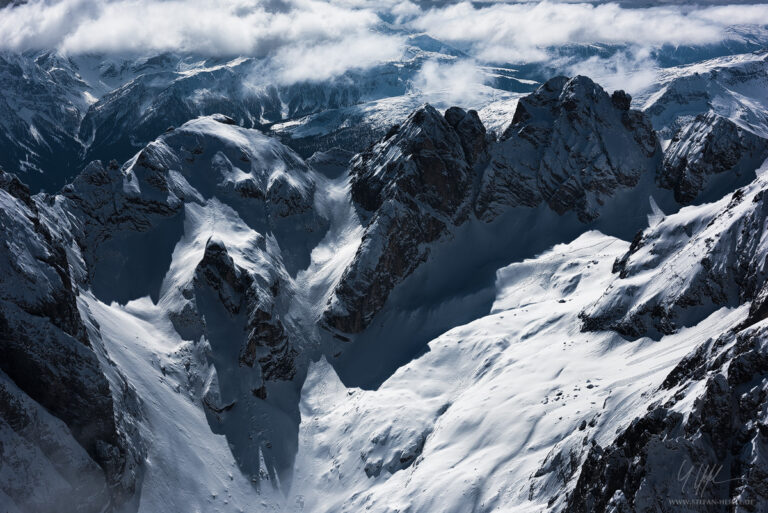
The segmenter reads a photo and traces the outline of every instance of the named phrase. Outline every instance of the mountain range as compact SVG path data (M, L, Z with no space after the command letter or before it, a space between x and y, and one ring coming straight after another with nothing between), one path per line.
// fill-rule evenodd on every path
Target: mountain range
M8 512L360 512L623 512L768 511L768 52L760 32L720 45L659 50L655 81L638 91L606 90L598 77L561 75L549 65L482 65L473 105L453 106L448 96L420 89L418 75L426 63L452 65L467 55L424 34L409 35L403 58L323 82L270 83L260 76L260 59L163 54L142 58L33 52L0 54L0 472L0 503ZM620 47L575 45L559 49L563 56L609 55Z

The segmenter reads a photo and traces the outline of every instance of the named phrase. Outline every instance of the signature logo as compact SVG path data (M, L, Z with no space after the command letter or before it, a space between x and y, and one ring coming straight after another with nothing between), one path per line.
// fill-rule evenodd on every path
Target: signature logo
M686 489L691 488L696 496L701 497L708 487L743 480L742 478L734 478L721 480L719 477L723 469L723 465L696 465L684 460L679 468L677 477L681 485L681 492L685 493Z

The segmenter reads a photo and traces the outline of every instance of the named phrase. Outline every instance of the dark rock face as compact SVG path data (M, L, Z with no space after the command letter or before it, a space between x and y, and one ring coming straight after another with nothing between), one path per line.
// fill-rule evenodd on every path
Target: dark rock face
M4 476L2 489L3 506L11 511L43 513L55 513L63 509L82 512L101 511L110 500L109 492L103 470L86 452L72 436L66 425L31 398L0 370L0 433L3 443L0 447L0 470Z
M449 238L452 228L466 221L472 214L488 222L510 207L535 207L544 203L560 214L573 210L584 223L596 219L604 202L619 190L635 186L643 175L654 176L661 159L659 143L649 121L642 113L629 109L630 96L619 90L612 97L587 77L554 78L531 94L520 100L513 120L498 143L489 138L476 112L450 107L443 117L429 105L414 112L402 126L393 126L381 141L353 160L351 170L351 194L367 228L354 262L345 271L323 315L323 324L341 332L356 333L364 330L384 304L392 289L428 258L430 244Z
M630 109L631 101L631 96L622 90L618 90L613 92L611 96L611 100L614 106L615 107L620 110L627 111Z
M699 347L676 367L661 387L675 393L666 403L653 406L645 416L636 419L606 447L594 446L584 462L577 483L567 501L567 511L582 512L600 511L675 512L685 506L673 501L684 500L691 504L707 500L707 512L763 511L768 499L768 465L762 456L768 448L768 432L762 415L768 407L768 334L764 327L728 333ZM691 412L686 416L673 409L681 400L692 401ZM709 472L714 479L701 481L703 472ZM704 387L693 387L697 383L703 383Z
M7 191L10 195L23 202L28 208L33 209L34 208L29 187L25 184L14 174L5 172L1 167L0 170L0 189Z
M47 220L39 210L46 207L29 197L28 190L13 176L0 172L0 224L3 242L0 247L0 350L3 354L0 368L14 384L4 386L5 394L3 420L19 435L46 452L45 441L32 437L25 429L33 423L27 418L35 407L23 397L28 397L65 423L74 438L96 465L87 474L110 488L91 490L95 497L82 511L100 511L106 502L123 500L132 492L136 478L128 467L137 457L117 419L112 391L88 335L77 305L76 292L71 275L67 244L60 234L53 236ZM60 497L52 504L36 504L40 508L73 506L84 499L74 490L71 498ZM30 488L44 485L30 475ZM23 505L30 498L21 496L11 498Z
M447 235L449 227L459 224L468 217L472 192L473 173L463 148L481 152L484 133L474 113L464 113L459 109L449 110L448 118L460 128L461 134L431 106L427 105L411 114L403 125L393 130L381 141L354 159L350 173L352 197L367 225L362 241L354 260L344 273L323 316L323 322L328 326L347 333L361 332L382 307L392 289L426 259L430 250L426 245Z
M768 141L739 127L729 120L710 112L698 116L689 124L680 129L675 135L665 153L663 166L658 177L658 182L660 186L673 190L677 201L683 204L689 204L697 198L712 176L727 173L742 177L745 182L751 181L754 176L753 172L768 156Z
M338 147L334 147L327 151L323 152L316 152L305 161L315 170L330 178L337 178L346 172L350 162L355 155L354 153Z
M275 295L279 293L279 278L269 285L262 276L250 273L236 264L228 253L224 244L214 240L208 240L203 258L197 266L195 277L198 286L206 285L215 293L221 303L231 315L245 314L246 320L243 335L244 340L239 358L239 364L251 367L258 364L264 381L292 380L296 372L296 359L298 352L293 346L276 310Z
M762 319L766 284L766 263L760 252L768 236L765 229L768 210L765 179L761 178L717 203L717 209L709 206L704 217L695 217L682 225L675 221L664 221L638 235L627 253L615 263L614 270L618 275L601 299L581 314L584 330L612 329L628 337L655 336L674 332L682 326L694 324L726 304L733 306L753 301L751 323Z
M256 131L241 129L229 116L215 115L193 121L166 133L140 151L135 158L120 167L114 161L106 167L97 161L90 164L63 193L84 221L80 238L82 246L89 248L85 256L91 278L105 259L100 248L111 239L133 233L158 232L169 219L179 217L185 203L202 204L213 196L234 210L250 228L258 232L255 252L262 253L270 265L261 273L237 266L223 243L214 239L209 240L195 274L195 282L210 287L230 315L245 315L247 319L240 363L249 366L259 365L266 380L291 380L295 372L293 361L296 354L277 312L275 300L286 277L283 264L301 268L302 261L295 256L321 234L328 222L316 215L313 204L315 187L306 164L290 149ZM170 312L179 327L186 322L195 334L203 324L195 318L194 292L189 292L184 312ZM280 258L267 252L266 240L262 233L275 236L282 251ZM167 237L181 237L181 233L172 232Z
M57 170L78 164L78 155L83 147L76 135L81 115L72 91L78 89L86 91L87 87L78 74L77 67L67 58L48 51L38 55L15 55L5 51L0 58L0 88L4 93L0 99L0 165L10 172L16 173L35 192L43 188L53 192L65 183L63 175L56 176ZM18 5L25 2L5 1L6 5Z
M458 107L451 107L445 111L445 119L455 130L460 139L463 151L467 161L471 166L487 157L488 143L486 136L486 130L479 117L478 113L474 110L465 111Z
M573 78L557 77L548 81L530 95L520 99L512 122L502 135L502 141L492 149L490 163L482 179L475 210L480 219L491 220L508 207L537 205L544 202L560 214L574 210L583 222L598 218L601 205L618 190L635 186L642 175L655 172L661 157L660 147L649 120L641 112L629 109L630 97L621 90L611 96L587 77L579 76Z
M459 136L442 115L428 104L411 114L404 124L386 139L354 158L351 170L352 198L364 210L373 213L390 199L423 203L443 213L452 214L466 198L466 191L461 188L470 183L470 174Z
M80 467L91 465L96 473L94 488L57 489L55 495L70 494L72 501L81 502L83 511L101 511L107 503L118 506L134 493L140 477L143 446L134 424L140 414L140 401L117 369L102 369L102 358L107 361L96 325L78 312L78 287L89 288L102 300L123 302L147 293L146 276L142 275L140 295L112 297L108 290L128 286L117 279L135 280L123 251L129 251L134 261L145 248L154 267L162 268L157 287L167 269L160 260L169 257L182 234L185 202L202 205L212 195L240 214L249 228L311 246L307 232L322 236L322 222L313 210L314 188L307 166L291 150L257 132L242 130L226 117L214 116L171 130L147 146L126 164L92 162L59 196L30 196L29 189L14 176L0 172L1 214L4 218L0 262L10 270L0 274L0 345L6 355L0 366L10 385L22 390L7 401L5 418L18 438L30 423L16 419L29 414L31 409L13 406L19 393L62 420L84 451ZM238 359L246 374L260 376L262 383L291 380L295 376L297 351L279 314L291 293L284 262L298 251L294 247L268 248L263 235L253 248L268 265L259 271L237 265L222 242L209 241L196 273L196 283L212 291L225 310L243 322ZM207 327L195 308L195 290L183 292L184 312L169 312L176 325L188 321L187 335L199 336ZM26 494L43 486L30 476ZM33 511L46 511L42 503L34 503ZM13 500L24 505L28 498L20 495ZM267 391L263 384L258 396L265 400ZM134 240L149 247L135 248ZM82 493L94 497L85 502Z

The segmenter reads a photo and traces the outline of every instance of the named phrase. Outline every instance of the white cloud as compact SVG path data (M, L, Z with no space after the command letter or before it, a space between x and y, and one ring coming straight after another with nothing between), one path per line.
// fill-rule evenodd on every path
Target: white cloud
M634 48L629 50L618 52L608 57L593 56L584 60L569 63L563 66L566 73L571 76L584 75L588 76L598 83L608 91L622 89L632 94L642 91L657 81L657 75L655 71L655 63L647 48Z
M572 43L606 43L651 46L713 43L725 39L727 26L740 23L768 23L768 5L707 7L679 6L661 6L646 8L626 8L614 3L595 5L587 3L556 3L544 1L539 3L498 3L478 7L468 2L464 2L443 8L429 10L411 22L412 27L427 31L435 38L465 46L478 59L489 61L514 62L532 62L549 59L545 48Z
M454 62L448 62L426 61L413 81L412 86L415 92L426 98L430 102L439 105L461 105L473 107L478 103L482 96L485 76L474 62L466 60L462 60Z
M57 49L66 53L129 53L150 54L166 50L207 55L244 55L265 57L265 70L277 74L278 81L322 80L355 68L364 68L401 56L406 31L423 31L440 40L462 49L479 62L523 62L552 61L549 48L571 43L611 43L628 45L634 54L603 62L595 57L581 64L586 69L615 71L615 75L651 62L647 56L638 61L641 50L667 45L715 43L728 37L726 28L735 24L768 23L768 4L708 7L665 5L646 8L628 8L618 4L527 2L455 3L424 0L33 0L26 4L0 11L0 49ZM431 87L442 70L425 67L419 79L424 87Z
M323 43L315 45L305 45L301 44L282 48L276 55L274 61L278 69L278 80L283 83L292 83L307 80L325 80L340 75L346 71L358 67L367 67L380 63L393 60L401 56L404 39L376 34L363 34L352 38L345 38L339 41Z
M98 2L94 0L62 0L50 4L42 0L34 0L27 4L3 11L0 17L0 48L19 50L33 48L42 49L55 48L69 54L115 52L124 52L145 54L162 51L188 52L209 55L250 55L276 58L286 66L295 61L313 71L293 71L297 78L323 78L331 74L339 74L352 67L366 67L387 59L396 58L402 50L403 38L399 36L377 34L374 30L381 21L374 11L313 0L270 1L253 3L240 0L117 0L109 2Z

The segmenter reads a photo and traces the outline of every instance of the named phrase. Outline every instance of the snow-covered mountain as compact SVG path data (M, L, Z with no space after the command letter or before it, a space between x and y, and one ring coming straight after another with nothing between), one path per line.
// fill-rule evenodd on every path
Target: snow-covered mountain
M34 190L57 191L93 159L124 161L166 129L203 115L226 114L245 127L267 130L305 157L340 146L357 153L365 149L426 101L443 110L456 103L451 88L471 75L471 108L478 111L487 129L502 133L515 109L516 100L550 78L579 68L578 63L595 59L609 60L632 50L623 45L575 44L545 49L552 57L544 63L474 63L471 70L461 64L469 58L465 53L424 33L401 33L405 40L401 57L366 69L351 69L338 77L319 81L282 82L272 77L267 60L256 57L224 58L169 52L139 56L123 56L90 54L65 56L52 51L0 52L0 83L4 92L0 102L0 141L4 150L0 156L0 167L17 174ZM661 47L652 53L659 66L654 84L639 93L636 104L648 113L665 141L701 111L711 110L766 138L768 125L765 119L765 47L768 42L768 31L735 26L728 29L729 36L723 43L684 47ZM432 66L443 70L425 85L425 69Z
M260 80L258 59L206 59L168 54L138 60L86 56L66 58L51 53L3 54L0 77L10 93L0 98L0 144L4 150L0 183L0 508L12 512L302 511L307 512L676 511L767 511L768 391L768 241L768 147L765 52L730 55L658 70L660 79L634 99L625 90L608 91L587 76L530 77L514 67L480 66L487 79L474 106L450 106L439 95L433 106L414 85L425 62L453 63L462 53L427 36L411 36L404 58L367 71L354 70L331 82L278 85Z
M217 58L169 53L139 57L92 55L62 56L51 51L0 54L0 84L5 92L0 104L0 141L9 151L0 155L0 166L21 174L33 189L58 190L92 160L125 160L170 126L178 126L199 116L224 113L243 126L267 130L274 125L274 131L307 157L316 151L344 145L358 152L383 134L385 130L425 100L414 82L425 63L450 65L466 55L424 34L408 35L401 58L364 70L351 70L341 76L323 81L304 81L284 84L269 75L266 60L255 57ZM514 78L512 69L486 67L477 85L482 106L518 96L535 88L535 81Z

